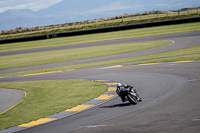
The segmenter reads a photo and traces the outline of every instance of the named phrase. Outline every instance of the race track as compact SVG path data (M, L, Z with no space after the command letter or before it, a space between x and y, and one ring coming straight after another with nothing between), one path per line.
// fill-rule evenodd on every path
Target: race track
M44 124L19 131L21 133L65 133L69 132L78 133L91 133L114 132L116 133L143 132L153 133L158 132L179 132L184 133L193 132L195 133L200 131L200 87L200 61L194 61L192 62L166 63L151 65L124 66L116 68L101 69L104 67L89 68L63 72L49 74L20 77L18 76L1 78L0 82L29 81L35 80L64 79L92 79L101 80L99 79L124 82L135 86L143 100L142 102L135 105L131 105L128 103L122 103L120 98L117 97L105 103L88 110L86 110L74 115ZM138 52L134 52L130 54L123 54L119 56L111 56L101 57L101 60L104 60L136 56L179 49L190 47L200 46L200 32L192 32L190 33L185 33L141 38L127 39L105 42L86 44L87 46L91 46L132 42L140 41L161 40L172 40L176 42L173 44L158 48ZM10 70L2 70L0 73L4 73L10 71L19 71L19 69L12 69ZM28 68L20 68L20 70L24 69L35 69L30 67ZM17 51L20 53L11 53L16 54L22 53L25 51ZM91 62L87 60L83 61L84 63ZM73 46L78 48L79 45ZM38 49L39 52L42 49Z

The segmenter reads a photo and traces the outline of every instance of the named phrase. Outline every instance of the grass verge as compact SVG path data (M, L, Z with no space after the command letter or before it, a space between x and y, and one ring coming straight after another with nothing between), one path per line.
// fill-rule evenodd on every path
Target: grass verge
M63 71L71 69L81 69L85 68L102 66L109 65L124 63L128 63L131 65L146 63L151 62L161 63L162 62L171 62L175 61L192 60L200 60L200 46L195 46L197 47L193 47L182 49L166 52L153 54L140 56L126 58L120 59L112 60L97 62L81 64L66 66L50 68L36 70L24 71L12 73L0 74L1 77L13 76L30 74L37 73L49 72L54 71ZM138 63L129 63L130 62L136 62ZM162 58L169 58L167 59L160 59ZM153 60L151 61L146 61L147 60ZM145 62L139 62L140 61L144 61ZM177 57L177 56L181 56L182 57Z
M92 34L88 35L84 35L69 37L55 38L51 39L34 41L24 42L15 43L5 44L1 44L0 47L0 52L5 52L22 50L33 49L48 47L52 47L68 45L80 44L85 43L98 42L103 41L114 40L130 38L142 37L149 36L161 35L168 34L180 33L187 32L200 31L200 22L196 22L192 23L180 24L164 26L151 27L139 29L133 29L121 31L112 32L102 33Z
M91 47L73 49L61 50L47 52L43 52L26 54L14 55L8 56L4 56L0 57L0 62L1 62L0 66L0 70L7 69L22 67L34 66L39 65L54 63L71 61L91 58L100 57L118 54L126 53L144 50L159 47L170 44L172 42L170 41L152 41L148 42L141 42L133 43L117 44L101 46Z
M200 54L196 54L194 55L190 55L178 57L171 57L163 59L158 59L150 61L143 61L138 63L134 63L126 64L127 65L137 65L141 64L156 63L162 63L169 62L184 61L191 61L200 60Z
M25 99L20 103L16 106L10 110L0 115L0 130L3 129L18 125L38 119L44 117L60 112L64 110L75 106L95 98L102 94L108 89L107 85L102 83L89 81L79 80L46 80L44 81L38 81L18 82L0 83L0 88L19 89L27 92L27 95Z

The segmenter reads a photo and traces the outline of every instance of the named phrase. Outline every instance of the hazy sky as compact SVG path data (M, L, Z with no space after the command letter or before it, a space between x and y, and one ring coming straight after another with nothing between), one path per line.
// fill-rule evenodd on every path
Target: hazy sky
M170 6L173 8L178 7L183 7L200 6L200 0L120 0L120 2L116 0L118 2L116 2L113 0L107 0L108 4L105 5L100 8L92 10L95 12L100 12L107 11L124 9L139 8L146 8L144 7L148 4L146 3L152 4L152 6L154 6L162 9L162 8ZM0 13L4 12L9 9L30 9L34 11L37 11L41 9L47 8L50 6L62 1L63 0L0 0ZM92 7L93 6L92 3L88 2L88 8ZM98 0L90 0L93 1L100 1ZM133 3L132 5L128 5L131 3Z

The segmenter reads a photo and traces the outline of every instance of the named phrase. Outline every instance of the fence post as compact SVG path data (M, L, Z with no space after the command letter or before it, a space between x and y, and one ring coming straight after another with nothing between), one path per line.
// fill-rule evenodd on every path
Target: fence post
M149 13L149 23L151 21L151 17Z
M4 38L4 31L2 31L2 34Z
M178 16L180 16L180 10L178 10Z
M157 11L157 19L159 19L159 15Z
M132 21L134 21L134 16L132 14Z

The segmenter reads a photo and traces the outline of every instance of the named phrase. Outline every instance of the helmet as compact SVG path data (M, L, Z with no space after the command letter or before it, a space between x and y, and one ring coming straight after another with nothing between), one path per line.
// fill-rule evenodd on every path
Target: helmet
M120 87L123 85L120 83L118 83L117 86Z

